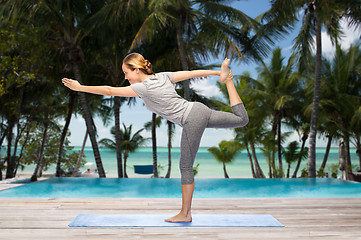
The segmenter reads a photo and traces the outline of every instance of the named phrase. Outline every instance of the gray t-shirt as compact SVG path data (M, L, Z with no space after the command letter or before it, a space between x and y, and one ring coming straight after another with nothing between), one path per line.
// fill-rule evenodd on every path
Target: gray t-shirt
M158 73L151 77L146 79L140 83L136 83L131 85L132 89L142 98L147 109L178 125L183 126L184 123L192 107L193 103L189 102L177 94L174 84L173 75L171 72L166 72L162 73Z

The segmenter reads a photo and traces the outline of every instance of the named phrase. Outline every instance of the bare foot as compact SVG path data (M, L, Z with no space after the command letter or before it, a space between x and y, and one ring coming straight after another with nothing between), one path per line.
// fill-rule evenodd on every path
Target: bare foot
M190 214L187 216L181 212L177 215L168 219L165 219L165 222L177 223L182 222L192 222L192 216Z
M228 65L230 60L231 59L226 58L225 59L221 65L221 71L220 78L220 82L224 83L230 79L230 75L231 76L233 77L230 70Z

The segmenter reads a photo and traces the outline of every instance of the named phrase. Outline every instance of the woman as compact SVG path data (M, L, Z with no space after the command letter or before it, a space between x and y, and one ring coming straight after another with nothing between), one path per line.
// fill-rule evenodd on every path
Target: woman
M77 81L66 78L62 79L64 85L72 90L109 96L138 97L142 98L146 107L153 112L168 120L180 125L183 129L181 140L180 168L181 176L182 200L182 207L181 212L174 217L164 220L168 222L192 222L191 210L191 206L194 187L193 164L200 144L201 138L205 128L233 128L245 126L248 122L248 116L241 99L238 94L235 87L232 74L228 66L229 58L224 60L221 67L221 71L205 70L182 71L176 72L168 72L153 74L151 63L138 53L132 53L124 58L122 68L126 78L132 85L125 87L95 86L88 86L80 85ZM201 103L195 102L189 102L179 96L175 90L174 83L192 78L209 76L214 75L220 76L220 81L226 84L233 113L230 113L212 110Z

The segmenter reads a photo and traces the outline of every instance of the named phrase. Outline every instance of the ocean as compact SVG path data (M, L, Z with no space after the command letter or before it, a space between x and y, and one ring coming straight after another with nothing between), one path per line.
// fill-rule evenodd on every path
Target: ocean
M222 163L217 162L213 156L208 152L207 148L200 148L195 161L195 166L199 164L197 177L203 177L222 178L224 175ZM250 166L250 162L246 151L244 150L236 156L235 160L231 163L226 165L227 172L230 178L251 178L252 174ZM134 165L151 165L153 161L152 148L144 147L146 148L140 148L135 152L129 155L127 163L127 172L129 177L146 177L150 175L139 175L134 173ZM105 148L101 148L100 151L104 169L109 176L117 176L117 163L115 151ZM160 178L161 177L165 176L168 168L168 152L167 148L159 147L157 149L158 169ZM179 166L179 162L180 148L172 148L172 162L171 177L180 177ZM338 164L339 159L338 154L338 148L332 148L330 151L326 167L326 172L331 172L329 166L333 164ZM258 160L265 175L268 176L268 165L265 157L260 149L256 149ZM318 170L322 163L325 152L325 148L318 148L316 151L316 169ZM95 164L93 152L91 147L86 147L85 149L86 161ZM351 157L353 165L359 165L359 161L355 149L351 149ZM301 173L301 170L307 166L307 158L302 162L298 173L298 177ZM25 167L24 172L32 172L34 169L34 165ZM55 172L55 165L49 168L47 172ZM283 160L283 167L286 175L287 163ZM291 167L291 176L296 165L295 162ZM86 167L82 167L80 171L86 170ZM80 150L80 147L75 147L74 150ZM338 176L341 176L340 171Z

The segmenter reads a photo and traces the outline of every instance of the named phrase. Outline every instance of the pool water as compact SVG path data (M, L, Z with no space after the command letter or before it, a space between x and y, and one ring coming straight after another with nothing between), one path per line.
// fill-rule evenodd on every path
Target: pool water
M27 184L17 187L0 191L0 197L43 197L47 198L64 197L73 197L77 198L88 197L123 198L181 198L180 179L170 179L134 178L130 179L108 178L52 178L47 180ZM274 198L272 197L293 198L299 197L312 198L316 197L325 198L361 198L361 183L328 178L322 178L310 179L306 178L288 179L239 179L196 179L196 186L194 194L194 198Z

